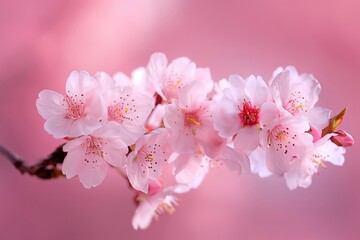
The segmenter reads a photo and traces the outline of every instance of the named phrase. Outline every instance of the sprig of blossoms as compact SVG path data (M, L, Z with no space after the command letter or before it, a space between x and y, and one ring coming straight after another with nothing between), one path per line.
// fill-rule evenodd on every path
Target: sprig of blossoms
M278 68L267 84L262 77L252 75L244 79L237 75L232 75L227 79L213 81L208 68L198 68L195 63L186 57L178 58L169 63L164 53L154 53L146 67L136 68L130 78L123 73L116 73L112 78L108 73L100 72L91 77L86 71L73 71L68 78L64 95L50 90L42 90L36 103L39 113L45 120L44 129L55 138L62 138L67 141L62 150L67 153L62 166L62 172L67 178L78 177L85 188L96 187L102 183L110 166L119 170L136 193L137 208L132 222L134 228L147 228L152 220L164 212L173 213L177 204L176 194L183 194L199 186L211 168L224 165L237 172L251 172L265 178L273 174L284 178L289 189L310 186L313 175L330 162L334 165L343 165L345 148L352 145L354 141L350 134L337 128L343 119L345 111L330 119L331 110L316 106L321 88L319 83L311 74L298 74L294 67Z

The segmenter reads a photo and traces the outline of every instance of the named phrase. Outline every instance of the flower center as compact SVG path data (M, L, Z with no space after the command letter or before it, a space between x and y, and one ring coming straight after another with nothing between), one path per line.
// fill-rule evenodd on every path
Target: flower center
M71 96L65 96L67 97L63 100L66 102L67 106L67 112L65 118L69 119L73 119L75 120L80 118L83 117L84 113L85 105L83 101L81 100L79 100Z
M197 118L197 117L191 114L187 114L189 115L186 115L185 121L185 125L190 126L194 126L199 127L201 124Z
M108 107L108 116L109 120L112 120L120 123L124 121L126 119L130 119L126 117L125 114L128 113L129 109L128 107L124 106L124 104L118 103L114 105Z
M171 88L172 87L174 89L180 89L182 87L182 83L180 79L176 79L175 81L171 81L169 84Z
M82 147L85 149L85 153L86 155L91 154L97 155L102 158L104 153L101 147L104 143L103 139L98 137L89 136L82 144Z
M284 153L284 154L288 154L288 152L296 146L296 144L297 134L296 134L289 132L289 128L287 127L275 127L274 129L269 132L268 139L268 147L273 147L276 151L280 151Z
M239 106L239 110L240 110L239 116L244 126L250 126L257 125L259 122L259 109L257 108L252 106L250 102L244 101L242 110Z
M279 129L275 128L277 129L274 129L271 133L271 139L275 141L283 142L286 141L287 137L287 136L289 133L287 131Z
M170 72L166 72L163 80L164 82L163 83L162 90L164 94L168 99L177 98L178 93L181 88L183 87L183 83L182 78L183 78L182 74L172 71L168 71Z
M291 98L290 99L284 106L284 107L287 111L293 115L295 115L299 113L300 111L304 111L304 105L308 104L307 103L307 101L300 91L295 91L297 92L292 92L290 95Z

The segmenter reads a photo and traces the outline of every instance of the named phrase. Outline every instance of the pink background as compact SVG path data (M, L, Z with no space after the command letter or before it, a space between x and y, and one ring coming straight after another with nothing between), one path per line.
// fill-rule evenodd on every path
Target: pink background
M335 1L331 0L323 1L304 0L299 2L285 0L199 1L174 0L82 1L42 0L38 1L14 0L10 1L0 0L0 143L33 163L46 156L63 141L54 139L43 130L43 119L38 115L35 105L38 92L46 88L64 93L65 80L72 69L84 69L93 74L100 69L112 74L119 70L129 73L133 68L146 64L151 53L162 50L171 59L186 55L202 67L210 66L214 79L219 79L235 73L245 76L254 73L269 79L276 66L295 65L300 72L313 73L323 86L319 105L339 112L344 106L348 106L348 113L342 127L352 133L355 139L360 139L359 130L360 114L358 105L360 101L360 2L355 0ZM288 190L283 179L275 177L264 179L249 175L240 176L225 169L214 169L199 189L181 197L180 205L173 216L163 216L144 231L134 231L131 226L131 220L135 207L132 202L132 193L127 189L127 185L115 172L111 172L100 187L90 190L84 189L77 179L44 181L27 176L21 176L4 158L0 156L0 239L226 239L360 239L360 163L359 159L360 149L356 146L347 150L345 167L329 167L314 178L313 185L308 189Z

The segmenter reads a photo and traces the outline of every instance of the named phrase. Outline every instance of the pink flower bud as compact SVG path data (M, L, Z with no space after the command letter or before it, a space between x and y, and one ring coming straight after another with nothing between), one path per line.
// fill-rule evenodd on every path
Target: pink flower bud
M354 140L352 136L348 133L343 130L339 130L334 133L338 134L338 135L331 137L331 141L337 145L346 147L351 146L354 144Z

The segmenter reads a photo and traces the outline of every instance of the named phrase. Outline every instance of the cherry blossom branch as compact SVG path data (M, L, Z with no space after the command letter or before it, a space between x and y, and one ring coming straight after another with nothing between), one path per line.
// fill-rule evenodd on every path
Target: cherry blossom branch
M23 159L20 158L10 151L4 147L0 145L0 153L10 161L15 167L18 170L23 174L27 173L32 176L36 176L42 179L51 179L60 177L64 176L59 165L62 164L66 154L62 149L63 145L61 145L47 158L33 165L28 166Z

